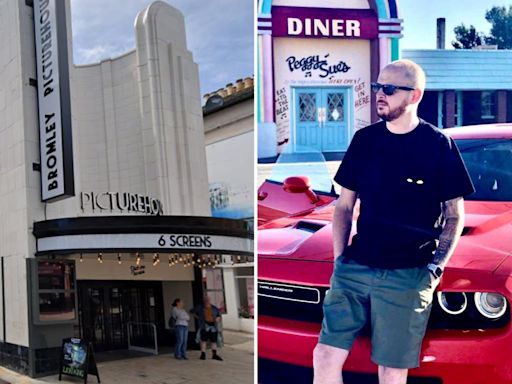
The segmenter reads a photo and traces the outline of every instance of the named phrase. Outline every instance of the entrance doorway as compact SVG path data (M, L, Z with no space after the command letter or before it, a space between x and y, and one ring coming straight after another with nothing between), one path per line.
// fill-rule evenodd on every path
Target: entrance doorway
M128 321L134 324L147 323L154 323L158 329L163 331L165 327L163 322L164 314L162 299L162 287L160 282L107 281L77 281L79 300L79 327L80 337L93 343L95 350L100 351L119 349L124 349L128 347L128 335L127 331ZM150 332L150 328L134 326L132 336L140 341L143 345L146 339L149 344L153 342L153 336Z
M293 88L294 112L293 118L294 132L294 148L296 152L305 152L313 150L321 152L339 152L344 151L348 148L350 125L351 104L350 97L350 88L337 87L326 88L328 87L297 87Z

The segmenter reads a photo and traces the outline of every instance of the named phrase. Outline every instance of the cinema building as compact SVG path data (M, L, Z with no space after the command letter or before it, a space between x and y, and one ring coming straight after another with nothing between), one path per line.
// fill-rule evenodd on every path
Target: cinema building
M346 150L355 131L377 120L371 94L370 83L376 79L381 68L391 61L399 58L399 40L402 35L402 20L398 17L397 0L352 0L346 1L324 0L258 0L258 82L257 86L258 110L258 159L272 158L286 147L290 152L318 151L335 158Z
M10 2L0 14L2 40L0 51L0 217L0 364L32 376L39 376L56 371L63 337L78 337L92 342L96 350L136 348L151 351L168 342L167 320L172 300L180 296L189 307L199 302L205 292L214 293L221 267L253 261L252 227L248 221L211 216L203 122L197 67L186 44L184 19L180 12L163 2L155 2L139 13L135 21L136 48L117 58L90 65L74 66L67 56L72 50L69 1L59 0L35 0L31 2Z

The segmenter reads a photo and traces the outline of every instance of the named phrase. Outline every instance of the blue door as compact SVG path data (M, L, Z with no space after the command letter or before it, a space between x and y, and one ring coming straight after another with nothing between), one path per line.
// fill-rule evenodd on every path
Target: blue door
M348 146L350 126L349 125L349 106L350 99L349 88L336 87L337 88L324 88L296 87L294 91L295 112L294 117L295 150L299 152L313 149L322 152L335 152L346 151Z
M296 126L295 133L295 151L300 152L307 152L312 149L320 151L322 150L322 140L321 133L319 126L321 119L321 111L319 107L321 103L321 93L320 89L310 88L302 88L296 89L295 96L295 122Z

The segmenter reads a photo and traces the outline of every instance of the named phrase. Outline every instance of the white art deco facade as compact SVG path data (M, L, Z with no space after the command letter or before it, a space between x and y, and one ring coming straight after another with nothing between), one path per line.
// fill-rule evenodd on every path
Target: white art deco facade
M56 371L62 338L75 336L91 341L97 349L127 348L128 326L138 338L151 337L154 328L159 343L167 343L166 322L172 300L178 296L191 306L201 300L203 292L203 271L212 269L226 256L252 257L252 230L246 221L211 217L204 135L197 66L187 48L184 19L180 12L163 2L156 2L139 13L135 21L136 49L121 56L95 65L72 66L60 68L61 111L69 104L70 116L62 115L63 131L69 130L72 145L63 138L63 162L72 161L71 179L75 195L42 201L41 191L55 164L50 157L55 149L44 140L53 133L38 121L38 108L43 122L48 116L41 105L41 89L46 89L49 74L36 69L36 40L40 39L38 47L45 58L45 44L51 41L72 52L69 2L34 0L34 7L40 9L41 29L34 39L34 8L21 0L5 2L0 15L0 108L3 118L0 122L0 225L0 364L34 376ZM50 37L44 27L54 5L61 17L56 21L57 33ZM69 85L69 100L65 99L66 81ZM155 326L144 328L140 323L149 323ZM53 73L55 84L60 79Z

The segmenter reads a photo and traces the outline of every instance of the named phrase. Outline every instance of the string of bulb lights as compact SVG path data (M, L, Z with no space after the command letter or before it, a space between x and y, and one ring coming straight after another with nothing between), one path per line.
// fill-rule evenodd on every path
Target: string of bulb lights
M209 268L215 268L220 264L229 264L229 259L231 264L231 265L249 263L253 262L253 256L239 255L222 256L220 255L201 255L189 253L185 254L172 253L168 255L168 266L171 267L181 265L186 268L188 267ZM153 253L152 261L152 265L157 266L161 261L159 253ZM138 252L135 255L135 262L138 267L145 255ZM103 262L103 253L97 253L97 260L101 265ZM117 253L117 260L118 264L122 264L123 261L120 253ZM79 259L80 262L83 262L83 255L81 252Z

